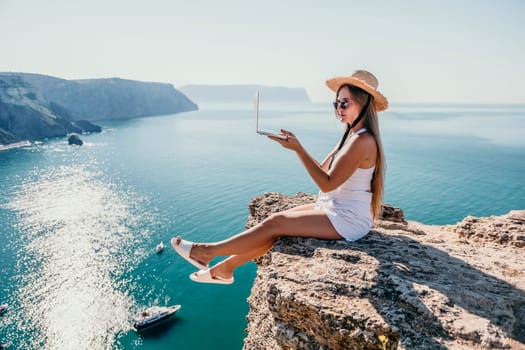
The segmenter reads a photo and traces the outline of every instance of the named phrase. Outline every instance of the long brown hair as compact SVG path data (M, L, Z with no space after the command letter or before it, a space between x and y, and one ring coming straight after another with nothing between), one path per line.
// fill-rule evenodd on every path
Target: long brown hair
M356 103L363 108L366 104L368 96L372 99L368 106L363 118L363 125L374 138L377 146L377 154L375 168L371 183L372 200L371 205L372 216L374 220L378 218L381 213L383 200L385 171L386 167L383 148L380 135L378 117L372 96L365 91L352 85L344 84L339 87L336 93L336 99L342 87L347 87Z

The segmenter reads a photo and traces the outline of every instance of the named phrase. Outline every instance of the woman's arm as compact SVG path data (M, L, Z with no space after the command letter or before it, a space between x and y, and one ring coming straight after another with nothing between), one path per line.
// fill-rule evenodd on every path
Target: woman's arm
M373 147L375 147L375 142L373 137L358 137L352 142L344 147L340 150L341 154L335 162L330 170L326 170L328 157L321 165L306 151L295 136L290 132L285 130L281 130L282 134L288 137L286 140L270 137L273 140L280 143L284 147L295 151L309 174L321 191L326 192L334 190L347 180L359 166L361 162L370 156L371 146L373 141Z
M334 148L326 157L320 164L321 168L327 172L330 169L328 169L331 159L337 152L338 145L337 147L337 144Z

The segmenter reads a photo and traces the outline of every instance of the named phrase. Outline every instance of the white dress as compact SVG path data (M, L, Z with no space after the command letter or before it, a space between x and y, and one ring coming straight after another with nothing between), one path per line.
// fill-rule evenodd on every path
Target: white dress
M348 241L355 241L365 236L370 230L372 226L371 203L372 196L371 189L371 182L376 166L367 169L357 168L353 174L346 181L333 191L325 192L320 191L315 208L323 210L331 222L337 232ZM354 133L349 139L351 140L356 136L367 130L363 128ZM336 153L335 157L339 156Z

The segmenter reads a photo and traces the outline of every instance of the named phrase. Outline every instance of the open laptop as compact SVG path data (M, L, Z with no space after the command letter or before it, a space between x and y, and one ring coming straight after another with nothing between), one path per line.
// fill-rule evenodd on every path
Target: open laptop
M256 130L257 134L262 135L270 136L279 138L287 140L286 139L288 138L284 135L276 134L263 131L259 130L258 126L259 114L259 91L257 91L255 97L255 120Z

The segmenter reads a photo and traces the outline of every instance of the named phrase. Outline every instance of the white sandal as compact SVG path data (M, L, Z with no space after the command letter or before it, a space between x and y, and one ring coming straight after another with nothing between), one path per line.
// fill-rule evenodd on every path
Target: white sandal
M231 284L233 284L234 280L233 277L228 279L220 277L212 277L210 272L210 268L205 270L201 270L197 272L193 273L189 276L191 280L196 282L203 283L222 284L226 285Z
M181 239L179 244L176 244L176 238L172 238L171 240L171 244L173 248L180 256L193 265L198 268L202 270L206 270L209 266L201 263L190 257L190 253L192 248L194 244L192 242Z

